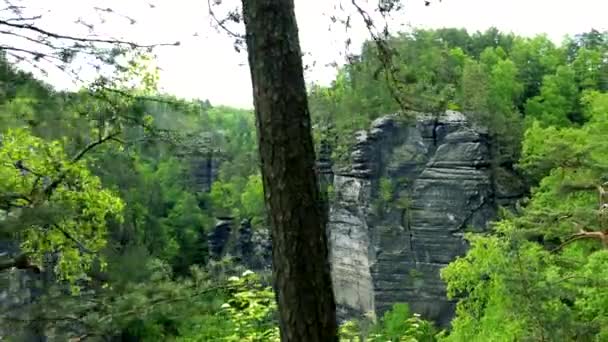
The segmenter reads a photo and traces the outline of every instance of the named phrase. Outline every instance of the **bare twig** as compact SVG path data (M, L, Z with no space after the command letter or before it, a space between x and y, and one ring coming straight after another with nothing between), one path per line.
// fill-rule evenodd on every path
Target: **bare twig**
M4 30L0 30L0 34L9 35L10 35L23 39L30 41L34 43L46 46L53 49L59 49L59 48L46 41L39 39L37 39L27 36L11 31Z
M208 2L208 8L209 14L219 27L221 28L230 35L235 38L241 39L242 40L246 38L243 35L235 33L226 26L225 23L228 19L233 20L235 19L229 16L228 18L220 20L216 15L212 7L211 0L207 0Z
M398 71L393 62L394 57L398 54L390 47L387 41L389 34L387 25L386 24L382 31L383 38L376 31L376 27L373 20L369 14L358 4L356 0L351 0L351 3L355 8L363 20L370 35L375 44L378 51L378 57L385 71L385 76L390 93L393 98L404 112L412 109L411 104L405 102L401 95L406 93L402 83L396 77Z
M3 19L8 22L19 21L32 21L37 20L42 18L41 14L36 16L30 17L23 17L13 18Z
M0 25L3 25L15 28L22 29L42 34L52 38L72 41L83 42L127 45L133 48L149 48L161 46L179 46L181 42L152 44L150 45L144 45L128 41L112 39L103 39L91 37L80 37L60 34L43 29L40 28L31 24L14 23L4 20L0 20Z
M46 59L44 60L53 59L60 61L63 61L58 57L47 54L37 51L9 46L5 45L0 45L0 50L8 50L10 51L26 53L31 55L36 59Z

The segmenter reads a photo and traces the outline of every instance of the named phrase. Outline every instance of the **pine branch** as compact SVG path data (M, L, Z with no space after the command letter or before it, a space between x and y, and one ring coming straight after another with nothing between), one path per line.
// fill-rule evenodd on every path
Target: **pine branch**
M608 231L586 231L581 229L579 232L575 234L570 237L564 242L559 246L552 250L552 252L557 252L561 250L568 245L576 241L585 239L598 240L602 243L603 248L608 248Z
M580 191L588 191L595 190L597 189L597 185L593 184L575 183L565 183L561 185L559 189L560 193L568 194L569 193Z

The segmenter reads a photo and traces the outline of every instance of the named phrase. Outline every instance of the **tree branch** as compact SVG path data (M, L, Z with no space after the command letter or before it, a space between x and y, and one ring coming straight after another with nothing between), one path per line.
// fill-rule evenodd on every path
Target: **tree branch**
M402 82L399 81L396 76L397 72L396 68L392 62L393 57L396 55L396 51L390 48L386 40L388 37L388 26L384 27L383 32L384 38L382 38L374 31L376 27L370 15L358 4L356 0L351 0L352 4L362 18L370 35L378 50L378 57L382 65L389 90L393 98L404 112L408 110L412 109L412 105L403 100L400 94L405 94L405 91L402 86Z
M9 35L10 35L36 43L42 45L46 46L53 49L61 49L57 47L48 42L23 35L20 34L15 32L10 31L0 30L0 34Z
M84 155L96 147L112 139L121 134L121 131L117 131L113 133L106 136L87 146L76 155L72 158L72 163L76 163L77 162L84 157Z
M602 232L604 231L585 231L581 229L578 233L573 235L564 242L559 246L552 250L553 253L559 251L568 245L574 242L579 240L588 239L599 240L602 244L603 248L608 248L608 231Z
M110 44L114 44L127 45L133 48L150 48L160 46L179 46L181 42L167 43L163 43L148 45L143 45L128 41L119 40L115 39L104 39L89 37L80 37L60 34L49 31L38 27L31 24L13 23L5 20L0 20L0 25L3 25L15 28L22 29L42 34L52 38L59 39L81 42L101 43Z
M242 40L246 38L242 35L236 33L231 30L225 25L226 19L222 20L219 20L216 15L212 8L211 1L212 0L207 0L208 2L208 8L209 14L212 18L217 24L217 25L230 35L242 41ZM234 20L236 18L233 18L229 16L230 19Z
M559 191L562 193L569 193L579 191L588 191L595 190L597 189L597 185L593 184L583 184L569 183L565 183L560 186Z
M6 50L10 51L26 53L31 55L36 59L54 59L63 62L59 57L36 51L25 49L4 45L0 45L0 50Z
M5 19L5 21L9 22L14 21L31 21L41 19L42 17L41 15L37 15L37 16L30 17L26 17L12 18Z
M53 223L53 227L58 230L68 239L75 243L81 251L89 254L93 254L95 253L88 248L80 241L75 238L69 233L58 225Z
M73 157L70 164L72 165L81 160L85 155L96 147L106 142L111 140L120 134L122 132L117 131L102 138L88 145L82 150ZM65 169L58 177L58 178L51 182L43 191L46 197L49 198L53 192L65 178L67 176L67 172Z
M15 203L16 200L22 200L29 204L32 204L32 200L28 197L22 194L16 193L3 193L5 194L0 194L0 208L4 209L5 210L9 210L12 208L22 208L23 206Z

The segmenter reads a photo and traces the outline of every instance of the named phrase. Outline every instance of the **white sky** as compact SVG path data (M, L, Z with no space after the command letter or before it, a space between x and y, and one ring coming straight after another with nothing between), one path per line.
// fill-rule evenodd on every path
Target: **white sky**
M232 46L232 40L226 33L218 32L212 27L206 0L148 0L157 6L151 10L144 0L21 0L24 4L52 11L43 17L44 21L41 26L53 30L76 35L78 28L70 23L79 17L87 19L96 17L91 8L95 5L127 14L138 21L136 26L111 22L99 27L111 35L149 42L181 40L181 46L160 49L158 64L162 69L160 82L162 90L180 97L208 99L215 105L222 104L248 108L252 107L251 86L245 53L237 53ZM501 30L528 36L546 32L550 38L558 42L567 34L581 33L592 29L607 30L608 0L453 0L433 1L432 6L424 7L424 0L404 0L405 10L395 20L408 26L432 28L447 27L463 27L471 32L495 26ZM317 61L316 66L306 75L309 82L327 83L334 77L335 70L324 65L332 61L340 61L339 52L343 51L344 34L343 27L335 26L331 33L328 29L331 23L327 14L337 13L332 7L340 0L295 0L302 50L309 55L304 58L306 63ZM354 27L350 33L355 48L368 36L359 17L353 16ZM61 87L66 87L69 83L55 75L51 81ZM222 6L230 6L229 2L235 0L225 0ZM343 0L345 6L349 5L350 0ZM346 7L346 12L351 12L353 7Z

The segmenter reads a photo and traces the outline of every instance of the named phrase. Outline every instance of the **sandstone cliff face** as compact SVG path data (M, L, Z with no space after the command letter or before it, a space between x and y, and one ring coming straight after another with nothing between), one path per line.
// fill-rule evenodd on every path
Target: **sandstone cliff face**
M242 220L238 226L232 217L222 217L217 220L216 224L210 231L207 236L207 243L209 250L209 257L215 260L219 260L224 257L229 256L234 257L236 262L244 266L257 271L269 270L271 267L271 258L272 248L268 229L258 227L254 229L249 220Z
M43 293L46 285L52 275L43 273L37 274L29 270L23 270L14 268L0 272L0 341L8 340L13 341L43 341L47 333L34 321L36 313L31 310L29 305L37 300ZM0 241L0 258L12 258L17 256L20 252L17 244L11 241Z
M339 313L343 318L369 312L381 313L397 302L408 302L413 311L444 326L448 324L453 312L455 303L448 301L445 295L445 286L439 276L440 269L466 251L467 246L462 237L466 230L485 230L489 221L496 217L498 205L508 204L521 195L524 190L517 178L505 170L492 165L491 143L482 129L472 127L461 113L449 111L437 117L419 115L414 123L401 120L394 116L385 116L374 121L370 130L358 132L352 158L353 163L345 169L336 171L333 177L333 197L330 204L329 226L332 273Z

